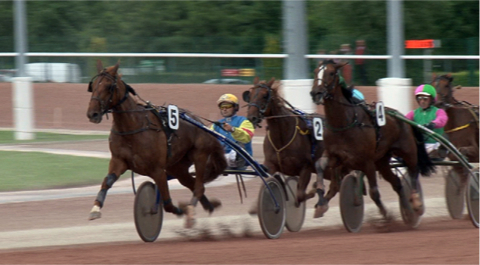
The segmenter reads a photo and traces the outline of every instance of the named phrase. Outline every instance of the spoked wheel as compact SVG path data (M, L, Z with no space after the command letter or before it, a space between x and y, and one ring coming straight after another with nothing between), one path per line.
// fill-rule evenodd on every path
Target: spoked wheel
M157 190L156 185L150 181L146 181L140 185L140 186L135 197L134 206L134 217L136 229L141 239L145 242L154 242L160 234L163 222L163 212L160 194Z
M417 228L421 221L421 216L414 210L409 200L411 193L413 189L409 176L405 175L402 175L401 180L403 196L405 201L403 203L400 199L400 209L401 215L403 220L406 225L412 228ZM425 208L422 189L419 181L417 181L417 186L416 190L419 192L422 203Z
M460 219L463 217L463 213L465 201L465 187L461 185L461 180L458 174L454 169L450 169L445 180L446 181L445 186L445 195L448 212L453 219Z
M298 177L294 176L289 176L286 181L286 191L287 195L286 204L286 221L285 225L287 229L291 232L297 232L301 229L304 222L306 210L306 205L303 201L298 207L296 204L297 187L298 181Z
M344 177L341 183L340 192L340 208L342 220L345 228L350 232L355 233L360 231L362 225L364 213L363 188L363 173L357 173L362 175L357 177L355 173L350 173Z
M266 185L261 186L259 194L258 205L258 212L259 222L262 230L265 236L270 239L274 239L279 238L282 232L285 225L286 219L285 202L285 195L282 186L278 180L272 177L270 177L265 180L266 181Z
M466 196L467 206L470 218L474 226L478 228L479 226L479 170L477 167L474 171L474 177L469 176L469 183L466 192Z

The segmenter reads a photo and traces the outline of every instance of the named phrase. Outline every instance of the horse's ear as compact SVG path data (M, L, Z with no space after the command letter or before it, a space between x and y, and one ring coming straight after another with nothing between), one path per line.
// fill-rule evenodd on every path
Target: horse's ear
M434 73L432 73L432 83L437 77L438 76Z
M446 76L450 82L453 82L454 78L451 73L447 73L449 74L446 74Z
M271 88L273 85L275 81L275 79L273 76L271 79L267 84L267 86Z
M117 73L118 70L120 65L120 59L116 64L112 70L115 72L113 73Z
M97 62L96 66L97 68L97 72L100 73L102 72L104 68L103 69L103 65L100 59L98 59Z
M260 77L256 76L253 81L254 86L255 85L258 84L259 80L259 78Z
M336 64L335 65L335 69L337 70L343 67L347 64L348 64L348 61L344 62L343 62Z

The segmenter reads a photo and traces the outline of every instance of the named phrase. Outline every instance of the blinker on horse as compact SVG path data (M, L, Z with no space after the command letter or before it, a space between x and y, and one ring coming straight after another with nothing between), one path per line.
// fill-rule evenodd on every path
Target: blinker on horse
M375 171L379 171L384 179L388 181L397 193L403 205L407 208L410 201L414 209L419 215L423 214L424 208L419 192L416 190L419 172L427 176L433 168L424 146L421 133L411 126L387 114L386 126L378 127L369 112L353 100L351 91L340 86L338 71L347 63L337 63L329 60L321 62L315 70L313 86L310 94L315 103L324 105L326 119L325 123L324 142L328 157L328 167L342 165L354 170L360 170L367 176L370 196L377 206L383 216L387 218L387 211L380 198ZM392 171L390 167L390 161L393 155L401 158L408 170L413 189L410 198L405 198L402 191L401 181Z
M193 207L179 208L172 203L167 182L167 174L176 178L184 186L194 192L190 204L194 207L199 200L206 211L213 212L215 208L220 205L219 201L211 201L206 197L204 184L217 178L227 167L223 149L218 140L212 135L192 124L180 119L179 130L171 131L162 121L162 113L160 109L150 104L140 105L130 95L137 95L132 88L121 80L121 76L118 74L119 64L104 69L100 59L97 63L98 74L93 78L89 85L88 91L92 93L87 112L87 116L92 123L100 123L104 114L111 113L113 118L113 123L109 139L109 145L112 156L109 163L108 173L102 184L89 217L90 221L101 217L100 209L103 207L107 192L123 173L129 170L142 175L151 177L158 187L165 211L179 215L183 215L185 209L190 209L187 213L187 227L193 226ZM195 165L196 177L192 176L187 169L193 164ZM191 117L200 121L193 114L189 113Z

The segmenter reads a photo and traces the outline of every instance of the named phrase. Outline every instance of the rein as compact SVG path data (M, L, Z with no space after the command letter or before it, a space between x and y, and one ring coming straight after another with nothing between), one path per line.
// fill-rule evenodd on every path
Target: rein
M297 135L297 131L301 133L299 134L305 135L309 134L309 131L308 130L304 131L303 132L299 126L299 121L298 117L295 117L296 123L293 136L287 144L280 148L277 148L273 142L273 141L271 138L270 130L269 130L267 135L270 143L276 152L277 158L281 171L284 172L282 166L281 160L280 157L280 153L293 143Z

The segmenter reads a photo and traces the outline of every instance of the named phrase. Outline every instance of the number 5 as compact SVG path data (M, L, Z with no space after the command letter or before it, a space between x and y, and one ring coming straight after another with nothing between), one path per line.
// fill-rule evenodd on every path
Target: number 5
M169 105L167 109L168 111L168 124L170 129L174 130L178 130L179 126L179 114L178 107L174 105Z

